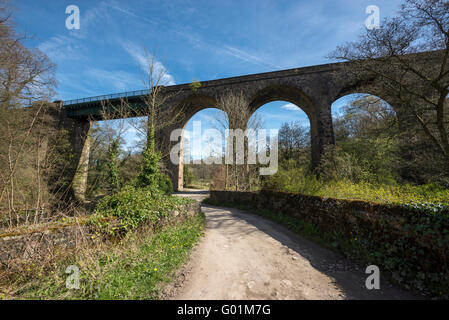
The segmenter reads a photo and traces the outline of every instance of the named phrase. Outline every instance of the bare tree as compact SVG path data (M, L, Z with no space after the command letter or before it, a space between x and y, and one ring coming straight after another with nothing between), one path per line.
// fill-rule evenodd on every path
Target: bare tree
M11 221L12 215L16 215L16 218L24 212L33 208L36 216L42 208L49 203L49 194L43 190L47 187L48 180L46 175L54 162L48 156L55 147L48 128L48 115L50 111L48 102L51 98L56 84L54 77L55 67L45 55L37 49L28 49L21 43L25 37L17 35L13 29L9 11L5 1L0 1L0 135L3 139L0 139L0 206L4 209L5 204ZM23 108L32 106L34 108Z
M137 111L137 115L144 118L133 122L134 126L139 132L145 136L146 145L145 148L149 148L152 152L156 152L155 137L157 132L162 130L171 125L177 123L183 114L182 108L174 112L166 103L174 99L179 93L179 91L170 91L166 89L168 74L166 69L160 62L156 60L155 55L144 48L146 66L140 70L143 86L148 89L148 94L142 96L144 107ZM127 108L132 110L132 105Z
M249 107L249 103L243 92L236 92L230 91L218 98L217 107L224 112L217 112L215 116L219 130L224 131L228 129L236 130L240 129L244 134L247 129L256 130L262 128L263 124L261 117L257 114L253 114ZM250 189L254 180L251 173L252 169L248 162L248 146L249 141L247 136L245 136L243 150L236 147L236 141L230 136L227 142L226 152L227 158L232 158L232 165L225 164L225 189L229 189L231 177L233 186L236 190L246 190ZM239 156L243 158L244 165L237 165ZM230 175L230 169L232 170ZM243 154L238 153L243 152Z
M54 76L55 69L55 65L49 60L47 56L38 49L30 49L25 47L21 42L27 37L17 35L11 27L9 15L6 11L6 7L0 1L0 106L2 110L30 105L32 101L48 99L52 97L56 83Z
M359 40L337 48L329 57L335 59L353 62L352 71L358 78L382 80L369 83L371 87L376 87L377 91L382 92L394 99L394 103L400 107L405 115L410 114L415 123L420 125L422 131L438 152L449 162L449 106L447 100L449 92L449 2L444 0L406 0L402 6L398 17L384 20L380 29L368 30L360 36ZM428 55L429 63L421 64L418 60L424 57L415 54L424 51L435 51Z
M310 141L310 133L308 129L301 125L302 124L298 121L287 123L283 123L279 130L279 149L281 153L284 160L294 159L294 158L298 157L298 152L303 150L307 147L309 147Z
M166 90L168 76L167 71L159 61L144 48L146 65L140 69L143 84L148 93L141 97L141 103L137 106L126 98L121 98L117 104L113 104L108 101L103 101L102 108L102 119L107 121L103 122L101 126L94 127L94 140L92 153L100 159L97 171L95 166L91 166L91 191L103 181L109 180L109 184L117 185L117 167L121 167L132 156L131 151L121 160L111 158L111 156L117 157L117 146L122 143L123 136L132 125L143 143L142 148L141 168L137 176L137 185L142 186L155 183L161 180L167 181L159 171L160 161L163 155L156 142L156 134L171 125L177 123L182 115L182 110L173 111L169 103L180 91ZM105 175L105 166L101 162L106 163L108 179Z
M142 186L154 186L158 185L158 189L163 189L168 194L172 188L171 183L168 177L160 172L160 160L169 154L162 154L161 146L161 142L156 146L156 134L163 131L166 128L178 122L181 118L183 114L182 107L176 110L168 104L181 92L179 91L168 90L165 86L167 83L168 72L161 63L157 61L154 54L150 54L146 48L144 49L146 60L145 69L141 70L143 84L147 89L149 93L141 97L144 107L138 110L129 104L127 109L135 111L137 116L146 117L145 121L139 120L133 122L136 129L145 135L145 145L142 157L141 169L137 177L137 185Z
M101 101L101 121L94 123L90 133L91 144L89 161L88 186L88 194L92 194L99 191L107 191L110 193L114 193L118 191L120 186L119 168L124 165L131 156L132 150L123 150L124 139L131 126L127 118L133 115L131 110L128 107L126 101L122 99L118 105L112 104L109 100Z

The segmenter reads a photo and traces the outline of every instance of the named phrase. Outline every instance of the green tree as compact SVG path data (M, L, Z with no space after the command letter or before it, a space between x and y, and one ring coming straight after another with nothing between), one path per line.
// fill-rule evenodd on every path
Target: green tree
M186 187L190 185L194 182L195 178L194 174L192 172L189 167L184 165L183 168L183 177L184 179L183 183L184 187Z
M119 140L117 139L113 141L109 147L108 152L108 166L109 172L108 170L109 190L112 195L113 194L117 193L120 189L120 183L118 166L119 146Z
M397 164L399 160L397 156L398 150L398 128L396 115L392 108L384 101L376 97L368 95L362 95L354 100L348 105L344 107L342 115L335 118L334 123L336 143L339 148L336 154L340 159L336 163L340 164L339 170L346 173L344 176L354 182L357 182L361 180L376 183L392 183L398 178L397 169ZM348 171L352 174L347 175Z
M150 148L146 148L142 155L142 161L137 179L136 187L146 188L145 187L152 189L157 188L158 182L158 177L160 173L159 160L160 162L161 157L160 153L152 151Z
M148 94L143 96L142 100L145 106L142 110L142 115L147 117L142 130L142 126L137 126L136 129L145 132L146 142L142 155L142 161L136 181L136 187L147 188L155 194L161 191L166 194L171 194L173 190L172 182L168 176L161 171L160 163L163 156L160 150L157 150L156 141L156 133L177 122L180 118L182 114L182 109L178 112L174 112L165 104L168 100L173 98L180 92L170 92L165 89L164 83L167 77L167 71L160 67L153 54L150 54L145 48L146 65L147 69L143 71L148 77L144 84L148 89Z

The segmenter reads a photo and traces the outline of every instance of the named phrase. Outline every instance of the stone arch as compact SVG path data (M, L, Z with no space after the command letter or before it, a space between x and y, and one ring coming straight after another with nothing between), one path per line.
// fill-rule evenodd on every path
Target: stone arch
M177 109L184 109L184 115L182 121L183 128L187 123L195 114L204 109L211 108L217 108L218 110L217 104L217 100L213 97L209 95L193 93L181 100Z
M349 84L343 87L333 98L333 102L334 102L343 97L348 95L355 94L367 94L378 97L389 104L393 109L396 113L400 112L400 107L395 103L395 99L391 96L379 89L374 88L373 84L368 84L363 82L359 82L356 84Z
M407 126L407 122L413 122L417 121L413 117L413 115L401 106L393 96L389 95L382 91L374 89L371 85L359 85L357 86L348 86L339 91L337 95L333 99L332 103L346 96L354 94L366 94L374 96L384 101L389 104L395 113L401 127L402 127L401 131L405 130L405 126Z
M310 119L315 111L315 107L312 99L307 95L300 89L296 87L291 86L279 85L274 85L265 88L256 92L250 99L249 106L252 112L256 110L261 106L267 103L280 100L289 102L295 104L307 114Z
M381 89L373 85L373 82L377 80L373 78L370 82L366 82L360 81L354 85L355 84L349 84L343 87L333 98L332 103L345 96L353 94L368 94L379 98L388 103L394 111L398 120L401 132L405 132L407 127L410 123L414 123L418 124L412 113L402 106L394 96L390 95Z
M344 103L340 105L342 106L346 106L350 104L355 101L361 100L369 97L373 97L377 104L378 103L385 104L390 107L388 109L392 111L395 118L397 119L401 116L390 102L390 101L385 100L384 98L372 93L373 92L365 92L369 90L363 90L363 92L358 90L354 90L354 92L342 95L332 102L332 107L335 108L334 104L336 103L340 103L340 101L338 101L346 98L348 100L343 100ZM358 110L357 113L359 112Z
M313 100L305 93L300 89L293 86L280 85L276 86L270 86L258 91L257 93L250 98L249 107L253 113L260 107L270 102L277 101L285 101L293 104L305 112L309 119L310 125L311 153L312 167L316 168L318 166L323 148L322 149L320 138L320 128L322 125L318 119L317 108Z
M183 191L183 172L184 140L184 131L188 123L194 115L203 110L212 108L220 110L217 105L217 102L215 98L209 95L196 93L193 93L182 99L175 110L184 110L182 116L177 123L168 128L163 135L168 142L162 143L162 147L168 145L170 149L168 151L177 143L179 143L179 164L172 164L170 157L166 157L164 161L172 180L173 186L176 191ZM181 134L177 141L169 141L171 132L175 129L182 129Z

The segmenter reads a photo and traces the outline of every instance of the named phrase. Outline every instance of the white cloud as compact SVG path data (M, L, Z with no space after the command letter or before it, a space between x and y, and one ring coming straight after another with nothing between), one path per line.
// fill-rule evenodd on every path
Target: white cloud
M210 124L216 122L216 119L212 116L202 113L196 115L196 121L200 121L203 122L203 120L206 124Z
M292 116L287 113L279 113L263 111L256 111L261 118L269 125L271 120L272 121L290 122L291 120L299 121L302 123L308 123L309 121L308 117L307 116L304 112L299 112L292 119ZM301 111L300 109L297 110Z
M145 52L144 48L137 45L131 42L126 42L118 40L122 47L138 64L141 72L148 74L149 70L149 64L152 58L150 53ZM173 77L167 70L163 64L159 61L155 60L154 63L154 69L153 73L156 77L161 74L162 75L161 84L164 85L175 85L176 83Z
M98 95L97 91L91 89L91 86L86 84L85 79L81 80L84 76L77 74L67 74L58 72L57 75L58 82L64 84L64 89L58 89L59 98L65 100L69 100L66 98L75 99L79 98L82 96L93 96Z
M230 46L224 45L226 46L217 45L210 42L205 41L198 36L191 33L176 29L171 25L156 21L153 19L149 19L143 16L140 16L129 10L121 8L117 5L109 5L109 7L138 19L157 25L164 27L166 29L170 29L170 31L179 35L183 38L189 40L193 46L204 49L208 49L217 53L228 55L241 60L255 64L260 66L279 69L282 69L282 67L269 62L264 59L260 58L261 54L254 55L246 52L240 49Z
M244 61L253 63L264 67L268 67L278 69L282 69L282 67L278 65L273 64L255 56L236 48L229 46L224 46L224 48L218 48L220 49L225 53L233 56L239 59Z
M287 103L289 104L282 105L281 108L286 110L293 111L302 111L299 107L291 103Z
M95 68L90 68L86 70L86 75L91 78L93 78L97 81L104 84L109 84L109 86L114 88L119 91L127 91L134 90L139 82L139 80L132 74L121 70L109 71L101 69Z
M109 10L109 4L105 1L103 1L90 8L86 10L81 10L80 17L80 29L76 30L70 31L71 36L78 39L83 40L87 38L91 38L95 28L99 26L107 26L115 23L111 16Z
M84 59L85 57L83 53L85 51L85 47L82 45L74 38L61 35L56 36L52 37L48 40L41 43L38 47L41 51L45 53L51 60L56 62L60 61L75 60Z

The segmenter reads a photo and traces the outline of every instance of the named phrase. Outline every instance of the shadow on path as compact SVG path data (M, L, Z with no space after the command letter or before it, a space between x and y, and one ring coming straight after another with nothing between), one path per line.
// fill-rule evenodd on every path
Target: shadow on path
M341 254L334 252L315 243L297 234L285 227L254 213L238 209L220 207L202 204L202 209L206 214L207 224L206 231L215 229L223 236L230 240L231 248L233 240L251 241L259 237L259 233L263 233L281 244L280 251L286 250L280 254L290 255L289 259L295 260L295 256L300 256L309 261L312 268L329 277L342 292L346 299L425 299L425 297L395 287L382 277L382 270L380 270L380 290L368 290L364 284L369 274L365 274L366 265L362 265L349 260ZM176 193L176 195L190 197L200 201L208 196L209 191L188 189L184 191ZM254 250L260 250L254 246Z
M380 270L380 290L368 290L365 285L366 278L370 275L364 272L367 266L362 266L348 259L340 254L332 251L302 237L283 226L269 220L254 213L233 208L224 208L203 204L202 206L207 215L208 222L207 228L223 229L221 231L225 236L234 237L248 236L252 233L259 232L263 232L279 242L286 248L287 253L292 254L296 253L309 261L312 267L335 280L334 284L342 290L347 299L424 299L424 297L398 288L390 284L387 280L382 278L382 270ZM246 222L244 224L240 223L242 221ZM294 252L287 252L290 250Z

